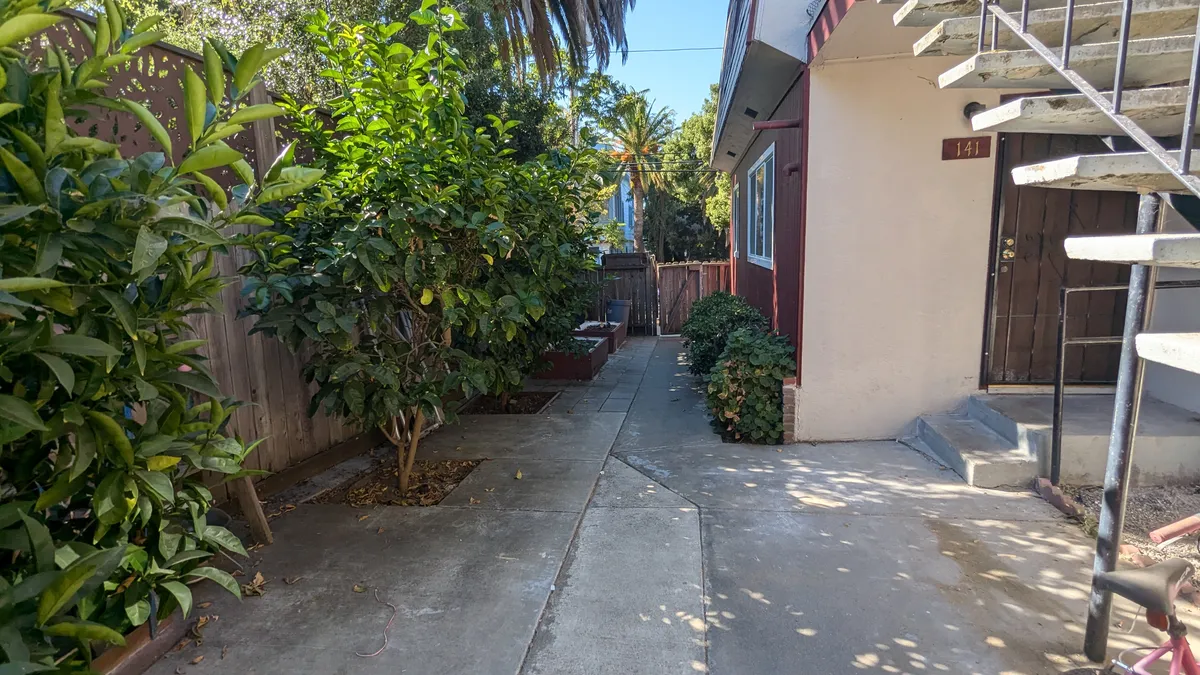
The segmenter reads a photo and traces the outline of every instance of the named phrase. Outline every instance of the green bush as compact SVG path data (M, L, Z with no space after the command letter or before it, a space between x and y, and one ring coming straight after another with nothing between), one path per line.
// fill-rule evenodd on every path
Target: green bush
M323 11L311 17L306 28L330 66L324 73L343 93L329 102L334 124L327 128L311 107L289 103L303 138L314 149L314 165L328 172L279 224L241 240L254 254L254 261L243 268L248 313L259 317L254 329L279 338L294 350L307 347L306 377L318 386L308 412L320 409L365 428L378 427L397 448L400 492L406 491L422 425L444 412L442 401L454 392L506 392L521 385L525 372L549 343L568 334L583 297L575 280L589 267L583 217L597 188L595 150L559 152L522 164L512 159L511 132L516 122L490 117L490 127L473 127L466 115L465 64L446 37L466 27L452 3L424 0L409 20L429 33L412 49L397 39L406 24L334 25Z
M206 471L242 477L242 462L252 449L226 433L230 412L238 403L222 396L186 320L216 304L225 283L214 271L215 256L226 249L225 227L262 221L254 205L295 188L285 177L259 191L243 156L220 140L241 123L281 113L275 106L240 106L239 101L258 81L256 71L275 55L260 45L238 59L211 44L205 78L187 70L180 119L189 146L174 166L170 137L159 118L137 102L101 97L112 70L129 67L138 50L158 40L152 20L130 25L110 0L95 29L80 23L93 55L76 63L57 45L37 64L9 45L64 20L62 1L6 3L0 9L0 72L8 85L0 90L0 466L0 650L0 673L87 673L94 651L149 619L154 596L160 618L193 602L188 582L208 577L237 594L239 585L228 573L201 565L220 549L245 554L235 535L206 521L212 498L203 478ZM66 119L87 115L98 106L121 109L136 117L163 149L122 158L118 147L101 139L76 135ZM225 167L247 182L228 193L205 173ZM227 101L224 67L234 72Z
M769 329L769 320L744 299L725 292L718 292L703 298L692 305L689 317L682 327L681 334L690 353L690 371L697 375L706 375L713 369L726 346L727 339L736 330L746 328L764 332Z
M794 349L783 336L745 328L732 333L721 357L708 378L707 400L714 419L714 424L728 440L747 440L758 443L778 443L783 435L782 392L783 379L795 375Z

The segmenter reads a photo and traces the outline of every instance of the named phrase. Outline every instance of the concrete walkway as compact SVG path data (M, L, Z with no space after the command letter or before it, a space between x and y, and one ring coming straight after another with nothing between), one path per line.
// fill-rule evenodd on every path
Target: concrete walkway
M262 571L267 593L241 601L214 595L203 643L170 654L149 671L154 675L213 672L268 674L359 673L554 675L702 673L741 675L873 673L1042 674L1069 671L1083 663L1079 655L1092 546L1075 526L1032 495L976 490L916 452L892 442L775 446L724 445L710 430L696 379L689 376L679 341L634 338L590 384L541 383L538 388L565 389L548 415L471 417L430 437L421 448L426 457L487 458L439 507L357 509L333 505L304 505L274 521L277 544L255 552L242 581ZM376 657L361 657L379 650L392 609L375 598L397 606L387 645ZM1127 625L1132 613L1122 606L1117 614ZM1114 631L1114 646L1133 639Z

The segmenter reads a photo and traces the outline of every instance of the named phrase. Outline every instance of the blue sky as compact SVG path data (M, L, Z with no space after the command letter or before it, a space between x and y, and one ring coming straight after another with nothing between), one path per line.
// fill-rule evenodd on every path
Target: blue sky
M640 90L649 89L649 95L659 106L667 106L675 110L677 123L698 110L709 92L709 85L718 82L721 62L721 51L639 53L633 50L693 47L722 47L728 0L637 0L635 8L627 17L626 29L630 51L627 64L621 65L619 54L615 54L607 72L620 81Z

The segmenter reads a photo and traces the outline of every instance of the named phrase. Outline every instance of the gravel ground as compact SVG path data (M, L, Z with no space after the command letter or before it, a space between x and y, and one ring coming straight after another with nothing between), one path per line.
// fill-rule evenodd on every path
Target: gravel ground
M1200 569L1200 555L1197 550L1197 534L1190 535L1164 547L1155 544L1149 540L1148 532L1193 514L1200 513L1200 486L1194 485L1166 487L1140 487L1132 489L1127 502L1125 527L1122 543L1137 546L1144 555L1157 561L1178 557L1186 558ZM1089 534L1095 535L1103 489L1099 487L1087 487L1083 488L1064 486L1064 491L1074 498L1086 509L1090 516L1084 524Z

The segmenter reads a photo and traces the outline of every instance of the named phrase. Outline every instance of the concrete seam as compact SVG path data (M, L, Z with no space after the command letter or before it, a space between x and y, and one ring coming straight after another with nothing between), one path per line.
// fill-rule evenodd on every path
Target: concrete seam
M554 591L547 589L547 594L536 623L528 641L517 672L523 673L539 629L543 626L554 593L558 591L558 582L570 558L585 516L590 507L598 482L603 470L603 463L611 454L616 441L629 416L623 415L622 424L612 439L594 479L583 509L579 513L559 566L554 575ZM640 390L642 380L638 381ZM642 379L644 379L645 371L643 370Z

